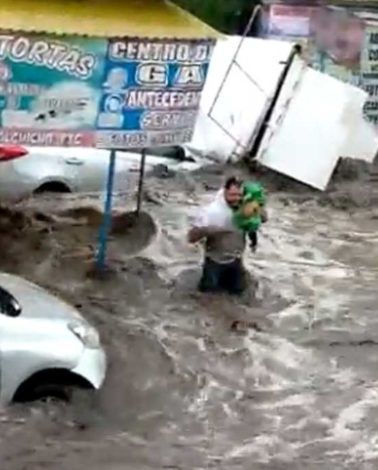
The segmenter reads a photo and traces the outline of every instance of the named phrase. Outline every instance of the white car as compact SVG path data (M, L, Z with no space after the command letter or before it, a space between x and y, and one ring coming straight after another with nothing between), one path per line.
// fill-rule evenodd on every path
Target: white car
M17 145L0 144L0 201L16 201L37 193L46 191L59 192L92 192L103 191L105 187L109 163L109 151L105 150L80 148L42 147L32 147L28 148ZM152 149L147 149L146 168L146 173L151 172L157 165L177 170L191 170L199 166L183 147L172 147ZM139 171L141 156L140 152L117 151L114 187L114 191L126 190L129 173Z
M68 399L73 387L92 389L99 389L104 381L106 370L106 355L100 343L98 332L80 314L76 309L40 287L17 276L0 273L0 404L6 404L12 401L25 401L51 397Z

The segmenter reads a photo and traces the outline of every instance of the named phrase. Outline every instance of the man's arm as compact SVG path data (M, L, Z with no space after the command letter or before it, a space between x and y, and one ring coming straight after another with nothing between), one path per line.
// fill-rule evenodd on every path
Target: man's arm
M192 226L188 232L187 238L189 243L193 244L198 242L208 237L217 234L221 234L228 233L232 230L230 228L226 229L222 227L212 225L208 222L210 222L206 208L202 208L197 214Z
M213 226L204 226L200 227L194 226L189 230L187 238L189 243L193 244L198 242L205 238L206 238L212 235L230 233L231 231L232 230Z
M208 236L208 232L206 228L207 227L193 227L189 230L188 234L187 239L188 237L188 242L192 244L196 243L200 241Z

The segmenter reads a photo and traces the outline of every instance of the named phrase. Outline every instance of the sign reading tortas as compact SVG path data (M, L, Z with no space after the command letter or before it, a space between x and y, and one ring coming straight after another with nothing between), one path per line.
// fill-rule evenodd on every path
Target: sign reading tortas
M150 41L146 39L126 39L110 41L100 38L61 37L14 34L0 34L0 140L7 143L44 146L93 146L103 148L122 148L169 145L182 143L190 140L194 126L213 46L212 41Z
M101 83L106 52L106 40L62 37L57 38L37 35L3 34L0 38L0 137L2 142L30 145L51 146L93 146L95 142L95 129L101 92Z

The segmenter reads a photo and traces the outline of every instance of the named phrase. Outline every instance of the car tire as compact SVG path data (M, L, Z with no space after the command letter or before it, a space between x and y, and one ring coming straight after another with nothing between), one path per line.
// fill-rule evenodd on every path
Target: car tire
M13 398L14 402L22 403L40 400L54 399L59 401L68 402L72 399L74 394L78 389L87 390L93 389L92 385L83 378L72 373L69 371L56 369L54 370L48 370L39 372L20 385Z
M43 184L37 188L34 192L34 194L55 193L70 193L71 191L69 187L64 183L57 181L52 181Z
M30 391L29 398L30 401L43 401L52 400L56 401L69 402L72 398L73 392L73 388L74 387L56 383L46 383L37 385L34 389Z

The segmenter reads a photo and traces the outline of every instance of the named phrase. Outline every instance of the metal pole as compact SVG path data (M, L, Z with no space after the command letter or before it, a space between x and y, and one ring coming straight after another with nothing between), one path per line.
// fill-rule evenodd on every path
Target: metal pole
M105 265L107 242L108 235L111 228L112 216L112 202L113 188L115 168L116 154L116 150L110 150L110 157L107 180L106 191L106 197L105 202L103 220L99 232L99 246L97 256L97 266L99 270L104 270Z
M233 57L227 69L224 77L219 88L211 106L209 110L208 115L210 117L213 110L223 88L230 73L233 65L245 39L247 36L257 16L257 15L261 8L261 5L256 5L252 13L248 23L241 37Z
M279 97L292 64L296 56L301 53L301 49L299 45L295 45L292 50L287 61L284 64L284 66L277 83L276 89L272 98L268 104L265 114L257 127L253 133L249 141L248 146L250 155L252 155L252 160L257 155L260 145L264 137L266 131L269 125L270 120L273 114L274 109Z
M145 169L146 149L143 149L141 153L140 171L139 174L138 190L137 199L137 209L136 211L138 215L139 215L142 203L143 189L144 177Z

